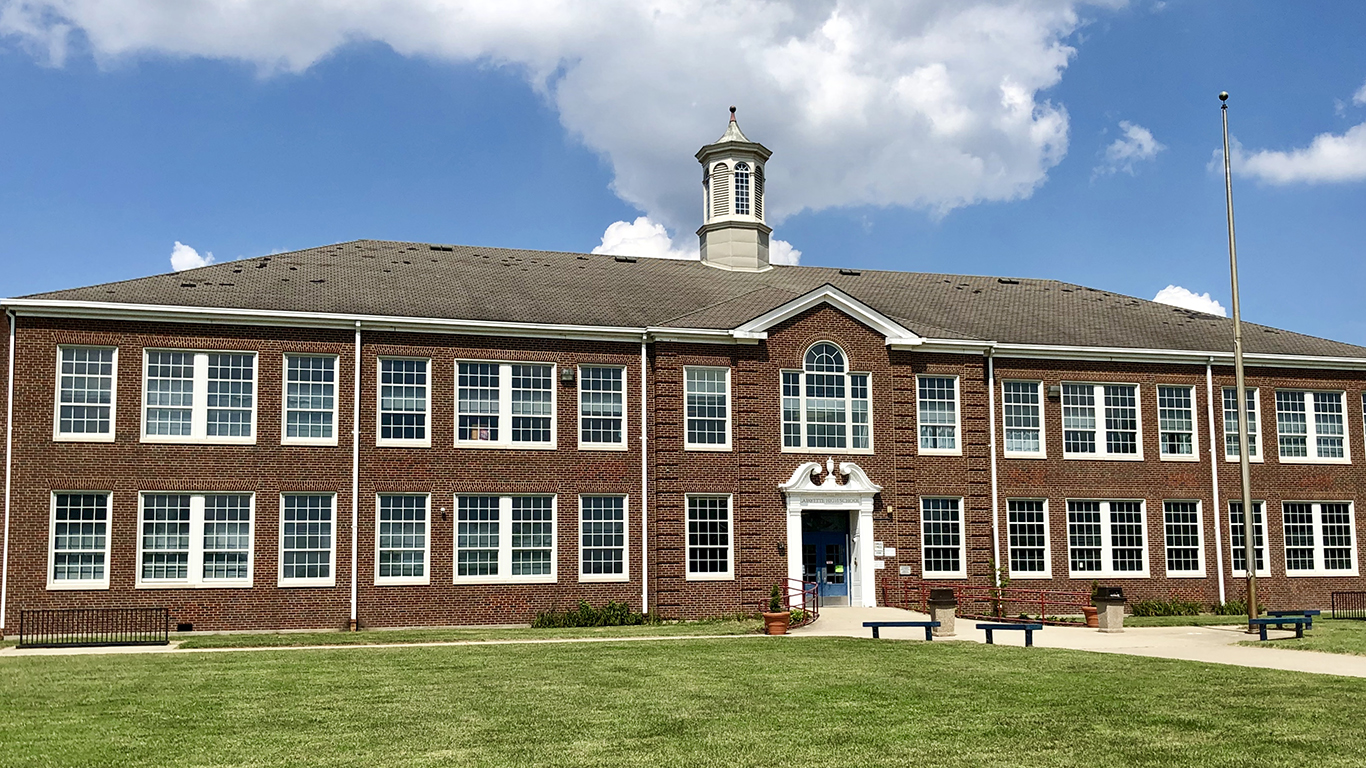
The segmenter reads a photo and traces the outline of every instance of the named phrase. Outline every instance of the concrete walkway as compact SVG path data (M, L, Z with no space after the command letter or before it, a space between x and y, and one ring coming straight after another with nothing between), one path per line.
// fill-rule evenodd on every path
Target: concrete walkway
M1082 627L1048 627L1034 633L1034 646L1143 656L1354 677L1366 677L1366 657L1266 647L1241 646L1236 643L1250 638L1241 625L1223 627L1203 626L1126 628L1122 633L1109 634ZM925 614L893 608L868 608L822 607L820 618L811 625L793 630L793 635L871 637L871 630L861 626L866 621L929 620ZM935 642L958 641L985 643L985 633L975 628L976 620L958 619L954 638L936 638ZM923 628L882 628L879 633L883 639L906 639L923 641ZM1023 646L1023 632L996 632L995 644ZM1277 638L1293 636L1293 631L1272 631L1269 636Z

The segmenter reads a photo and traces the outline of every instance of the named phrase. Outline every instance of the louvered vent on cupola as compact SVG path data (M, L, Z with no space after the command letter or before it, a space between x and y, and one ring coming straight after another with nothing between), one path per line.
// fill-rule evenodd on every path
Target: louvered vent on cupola
M711 180L711 189L713 205L712 218L730 215L730 169L725 163L719 163L712 169Z

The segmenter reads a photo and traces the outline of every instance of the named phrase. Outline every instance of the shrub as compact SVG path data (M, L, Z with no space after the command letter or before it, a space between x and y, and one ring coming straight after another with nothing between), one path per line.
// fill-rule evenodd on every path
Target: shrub
M794 626L799 624L806 620L807 614L803 609L797 608L790 609L790 625Z
M1220 615L1234 616L1247 614L1247 606L1246 601L1236 600L1230 600L1224 603L1216 603L1213 607L1213 613ZM1259 606L1257 612L1259 616L1264 610L1264 606Z
M1174 599L1170 600L1150 600L1138 601L1131 604L1132 613L1136 616L1192 616L1200 614L1202 606L1198 603Z
M782 608L783 590L782 585L775 583L771 590L768 605L768 613L774 613L780 612Z
M633 612L628 603L611 601L601 608L594 608L585 601L580 601L576 609L565 611L550 611L538 613L532 623L533 628L558 628L642 625L663 623L661 617L653 613L647 614Z

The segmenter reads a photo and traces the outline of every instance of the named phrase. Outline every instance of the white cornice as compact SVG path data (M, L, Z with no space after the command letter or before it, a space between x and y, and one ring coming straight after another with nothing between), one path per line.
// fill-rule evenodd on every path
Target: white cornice
M991 354L998 358L1043 359L1112 362L1185 364L1192 365L1233 365L1233 352L1227 351L1172 350L1148 348L1126 348L1020 344L985 341L928 338L914 348L919 352L935 352L965 354ZM1244 353L1245 364L1260 367L1316 368L1321 369L1366 370L1366 358L1356 358L1259 353ZM912 346L889 338L887 345L892 348L908 348Z
M922 338L876 310L828 283L819 288L790 301L739 326L736 331L740 333L752 333L765 332L778 324L821 304L828 304L848 314L882 334L891 346L894 342L898 346L915 346L922 343Z

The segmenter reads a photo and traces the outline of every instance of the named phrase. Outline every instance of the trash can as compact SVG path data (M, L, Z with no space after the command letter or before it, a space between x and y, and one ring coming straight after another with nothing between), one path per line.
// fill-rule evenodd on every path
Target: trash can
M955 635L956 598L953 589L931 589L927 604L931 620L939 622L940 626L932 628L933 635L939 637L951 637Z
M1099 631L1105 633L1118 633L1123 632L1124 609L1127 602L1120 587L1099 587L1094 596L1093 601L1098 611Z

